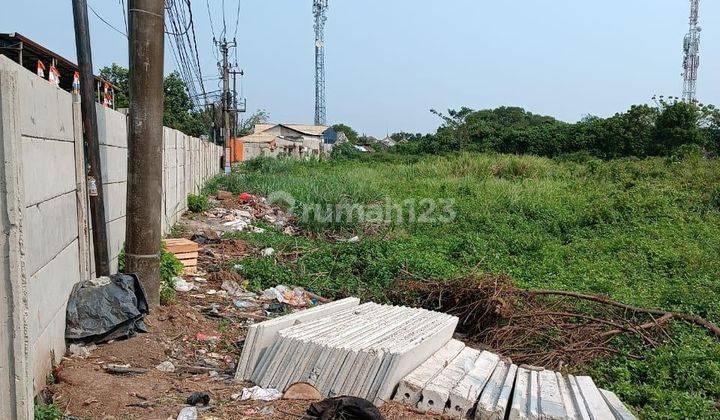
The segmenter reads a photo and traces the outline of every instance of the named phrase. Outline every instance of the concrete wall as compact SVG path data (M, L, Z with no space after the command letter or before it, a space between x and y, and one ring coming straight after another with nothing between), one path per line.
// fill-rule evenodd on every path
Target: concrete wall
M53 86L0 55L0 152L4 163L0 178L0 220L4 234L0 243L3 259L0 268L0 419L30 418L32 395L42 389L53 359L59 360L65 352L65 310L68 298L74 284L91 276L94 266L89 238L91 237L84 172L84 155L79 105L70 94ZM204 182L218 172L222 148L165 127L163 142L163 193L163 229L166 233L186 209L186 195L198 192ZM117 270L117 258L124 241L127 179L127 127L125 115L97 105L109 252L113 271Z

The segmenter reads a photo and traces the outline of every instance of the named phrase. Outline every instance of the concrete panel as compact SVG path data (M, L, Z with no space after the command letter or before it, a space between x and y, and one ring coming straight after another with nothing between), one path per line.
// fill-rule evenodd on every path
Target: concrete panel
M468 372L455 387L450 394L449 401L449 405L445 410L445 414L450 417L457 418L462 418L469 417L481 393L491 376L500 361L498 356L490 352L484 351L477 360L474 365L473 369Z
M54 356L54 362L59 362L64 355L65 351L65 338L64 340L66 312L61 310L57 312L40 336L35 342L33 348L34 350L31 357L31 361L33 368L33 382L35 391L40 392L45 386L47 374L51 372L52 365L51 361Z
M239 361L235 379L240 381L249 379L256 365L262 351L269 347L275 339L278 332L293 325L300 323L306 323L313 320L329 316L356 306L360 303L358 298L349 298L319 306L303 311L277 318L257 324L251 326ZM251 343L247 342L252 330L256 330L252 336L253 340Z
M127 148L127 118L125 114L119 112L105 107L96 103L96 108L98 119L98 128L99 144L114 146L122 148Z
M601 394L610 408L614 415L617 420L635 420L636 418L625 406L617 396L617 395L610 391L600 389Z
M101 145L100 150L101 164L103 172L103 183L114 183L127 181L127 149L111 146Z
M25 212L25 226L26 266L28 275L32 275L50 261L78 236L77 215L77 209L75 201L75 193L71 192L27 208Z
M38 77L32 73L23 69L18 71L18 80L21 115L21 131L24 136L70 141L74 141L72 110L72 98L71 94L51 84L47 81Z
M23 172L26 205L33 205L57 196L74 190L76 186L75 180L74 143L59 141L40 139L29 137L23 137L22 146Z
M485 388L481 394L476 408L475 417L476 420L504 420L515 381L517 370L517 366L512 363L499 363Z
M53 259L29 279L28 284L29 319L29 337L31 342L35 342L48 326L58 311L64 312L67 301L74 284L80 281L78 241L75 240L63 250ZM64 342L64 334L60 338Z
M422 391L422 397L418 404L418 409L423 412L429 412L438 414L442 414L451 391L464 376L469 371L473 368L475 362L480 355L480 351L466 347L460 353L442 372L430 381Z
M121 218L107 223L108 249L109 256L112 260L117 258L123 245L125 240L126 217Z
M103 187L104 198L105 216L107 221L111 221L125 216L126 212L126 206L127 184L126 182L115 183L105 184Z

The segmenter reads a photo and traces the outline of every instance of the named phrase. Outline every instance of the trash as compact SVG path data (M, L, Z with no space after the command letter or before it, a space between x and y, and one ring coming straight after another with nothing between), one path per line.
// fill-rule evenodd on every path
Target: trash
M299 286L291 290L287 286L280 285L275 287L264 290L262 294L263 299L268 300L276 300L279 302L288 304L295 307L301 307L312 306L313 302L313 295L309 293Z
M224 226L229 227L237 231L243 231L249 224L249 222L245 220L239 219L241 220L235 220L227 222L223 224Z
M218 200L223 201L229 200L233 199L233 194L230 192L221 190L217 192L216 197Z
M195 285L191 283L186 281L184 278L180 277L174 277L173 279L174 285L175 283L174 289L179 292L188 292L194 289Z
M150 370L143 368L132 368L129 364L125 365L113 364L107 364L103 366L103 367L106 372L113 374L143 374L148 372Z
M288 387L283 396L283 399L290 400L301 400L310 401L308 400L317 401L322 400L323 396L315 387L310 384L306 382L298 382L293 384Z
M266 248L261 251L261 255L264 257L269 257L273 255L274 255L275 251L273 248Z
M234 300L234 305L239 309L247 309L259 306L257 304L257 303L249 301L241 300L236 300L235 302Z
M209 394L204 392L194 392L186 399L186 404L192 406L196 406L200 405L207 406L209 405L211 399Z
M155 366L158 371L169 373L174 373L175 371L175 367L173 363L169 361L165 361Z
M275 389L265 389L258 386L255 386L251 388L243 388L242 394L239 398L244 401L250 399L254 400L267 401L273 401L278 399L282 396L281 392Z
M193 281L200 283L207 283L207 279L206 279L202 277L194 277Z
M228 294L233 295L237 294L238 292L242 291L242 288L236 281L232 280L226 280L222 282L221 288L224 290L228 292Z
M210 244L215 244L220 242L220 235L216 232L212 230L206 230L199 234L194 234L191 238L192 241L196 243L201 245Z
M287 304L280 302L274 302L266 306L265 311L268 316L272 316L271 315L284 313L286 310Z
M241 202L246 202L250 201L253 197L252 195L246 192L245 192L241 194L240 194L239 198Z
M196 338L198 341L205 342L215 342L219 341L221 337L218 335L211 335L205 334L201 332L196 333Z
M360 238L357 236L355 236L347 240L348 243L356 243L360 242Z
M90 343L101 343L116 339L133 337L138 331L147 333L147 328L143 321L144 315L149 314L149 309L143 288L135 275L125 275L120 274L110 277L108 283L95 287L91 281L80 282L74 286L67 305L65 338L71 341Z
M266 407L262 407L258 412L258 414L265 416L273 416L275 412L275 410L273 407L269 406L264 406Z
M384 418L378 409L370 402L361 398L345 396L329 398L320 402L312 403L306 413L313 419L331 420L335 419L360 420L384 420Z
M176 420L197 420L198 418L198 409L195 407L186 407L181 410Z
M252 227L251 231L254 233L259 234L261 234L265 232L265 229L258 227Z
M97 346L93 344L89 346L86 346L78 344L70 344L69 348L69 352L72 357L82 358L83 359L88 357L91 355L91 351L96 350Z

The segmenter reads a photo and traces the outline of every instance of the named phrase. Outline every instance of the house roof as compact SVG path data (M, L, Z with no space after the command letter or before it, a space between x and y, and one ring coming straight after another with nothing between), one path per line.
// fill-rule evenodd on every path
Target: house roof
M254 129L255 133L261 133L277 126L281 126L303 134L315 136L321 136L331 127L327 126L304 125L302 124L256 124Z
M270 143L278 137L270 134L255 133L239 138L239 140L245 143Z

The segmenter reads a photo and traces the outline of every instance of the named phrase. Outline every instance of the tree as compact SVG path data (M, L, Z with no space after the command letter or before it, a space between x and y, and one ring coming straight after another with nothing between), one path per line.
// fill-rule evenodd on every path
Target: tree
M348 142L352 144L357 144L359 138L359 134L353 129L349 126L344 124L336 124L331 127L338 133L344 133L348 139Z
M705 146L707 141L706 133L700 128L700 122L704 115L702 107L692 103L682 102L677 102L667 105L662 109L657 119L653 136L653 153L659 155L669 155L680 146L686 144L692 144L700 146Z
M265 110L260 110L256 111L253 115L243 121L238 127L238 136L245 136L250 134L254 132L254 127L258 124L265 124L269 122L270 118L270 114Z
M177 71L166 76L164 80L164 105L163 124L168 127L176 129L192 136L208 135L212 120L212 114L207 110L200 110L194 109L193 104L187 92L187 86ZM115 94L116 108L128 108L130 103L129 92L129 70L113 62L111 66L103 67L100 71L100 76L117 87Z

